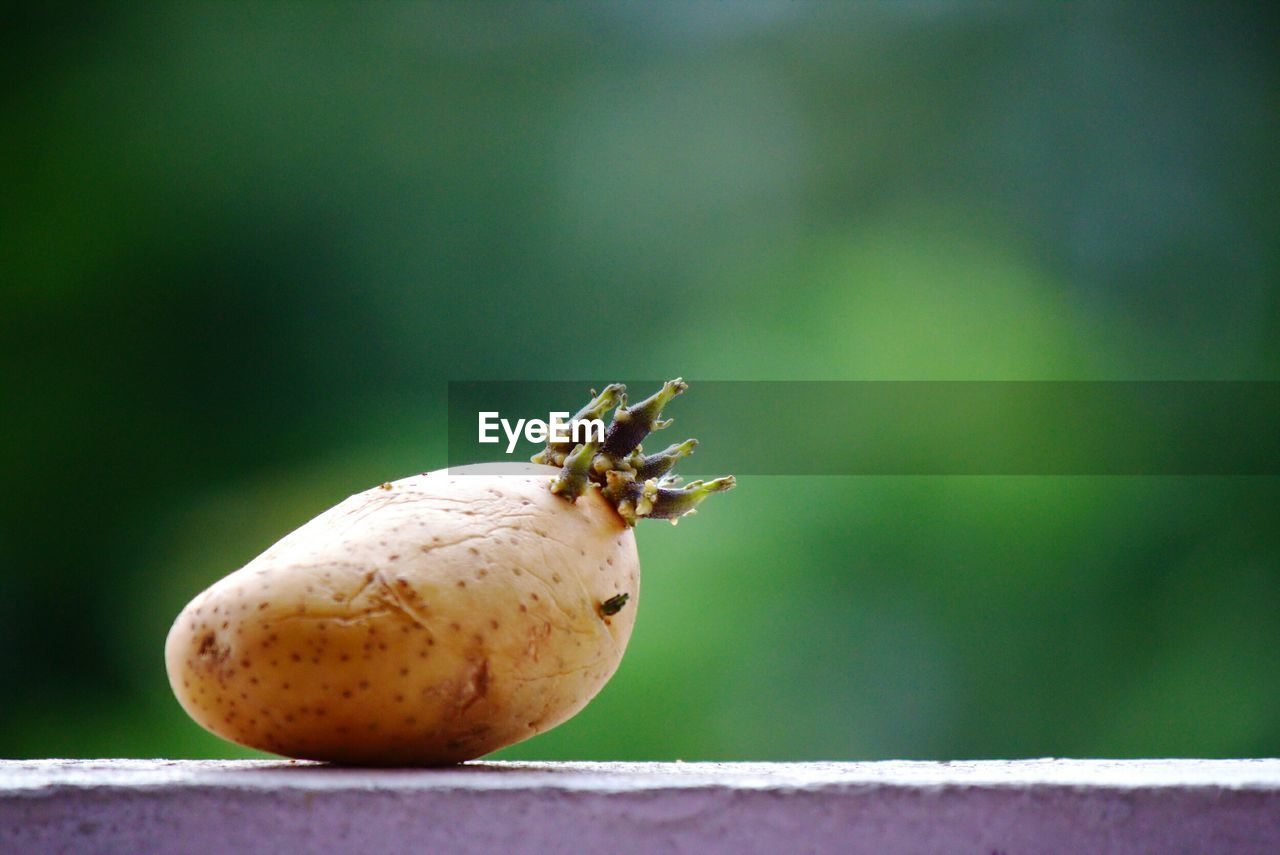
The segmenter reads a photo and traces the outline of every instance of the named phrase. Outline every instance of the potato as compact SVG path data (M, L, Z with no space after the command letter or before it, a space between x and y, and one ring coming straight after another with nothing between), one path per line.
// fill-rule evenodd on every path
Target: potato
M639 589L639 563L634 534L597 490L570 504L546 488L557 469L529 464L527 475L427 473L359 493L292 533L248 565L212 586L183 609L168 637L165 656L175 695L192 718L217 735L240 744L294 757L376 765L437 765L469 759L528 738L571 717L599 691L618 666L634 626ZM600 606L620 594L628 594L626 606L611 616Z
M685 387L678 379L642 403L627 408L621 386L610 386L573 418L584 418L622 400L603 442L566 447L551 444L534 459L563 467L537 464L465 467L406 478L353 496L280 540L256 559L200 594L179 614L167 638L165 653L169 680L182 707L201 726L232 742L288 756L350 764L415 766L460 763L523 740L571 718L601 689L619 665L635 623L641 573L632 525L642 517L678 519L711 493L732 488L732 477L677 488L670 468L693 450L693 440L646 457L638 444L660 421L661 406Z

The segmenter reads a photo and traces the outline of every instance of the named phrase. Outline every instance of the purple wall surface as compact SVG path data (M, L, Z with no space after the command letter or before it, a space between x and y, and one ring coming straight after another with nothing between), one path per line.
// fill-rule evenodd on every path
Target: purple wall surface
M960 762L796 763L474 763L442 770L362 770L285 761L44 761L0 761L0 852L257 853L324 852L688 852L997 853L1280 852L1280 760L1049 760Z

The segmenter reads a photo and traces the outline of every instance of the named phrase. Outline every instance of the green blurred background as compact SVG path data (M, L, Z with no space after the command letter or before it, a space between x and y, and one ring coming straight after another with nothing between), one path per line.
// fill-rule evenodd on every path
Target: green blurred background
M0 756L249 756L191 724L170 695L161 658L165 631L188 598L351 491L444 464L447 380L663 377L698 379L1280 379L1280 27L1269 4L733 3L679 4L9 4L1 15L0 301ZM1280 486L1274 477L756 477L681 527L643 527L644 602L632 647L616 678L580 717L501 756L540 758L817 759L1280 754Z

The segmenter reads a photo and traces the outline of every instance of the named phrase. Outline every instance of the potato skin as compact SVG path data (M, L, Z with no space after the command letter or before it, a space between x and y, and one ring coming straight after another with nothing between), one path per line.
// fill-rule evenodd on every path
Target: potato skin
M382 485L351 497L282 539L263 554L197 596L176 619L165 644L168 675L177 699L197 723L228 741L292 757L364 765L399 766L444 765L472 759L545 731L574 715L603 687L620 662L634 624L639 594L639 564L633 532L595 489L572 503L548 492L557 469L529 464L518 474L490 474L486 466L430 473ZM599 603L621 592L631 595L625 609L609 618L600 614Z

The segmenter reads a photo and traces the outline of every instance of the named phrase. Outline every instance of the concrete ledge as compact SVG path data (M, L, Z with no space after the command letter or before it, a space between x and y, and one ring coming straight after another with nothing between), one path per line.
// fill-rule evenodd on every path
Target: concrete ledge
M962 852L981 853L1280 852L1280 760L1231 760L810 763L475 763L447 770L359 770L283 761L45 761L0 761L0 852L406 852Z

